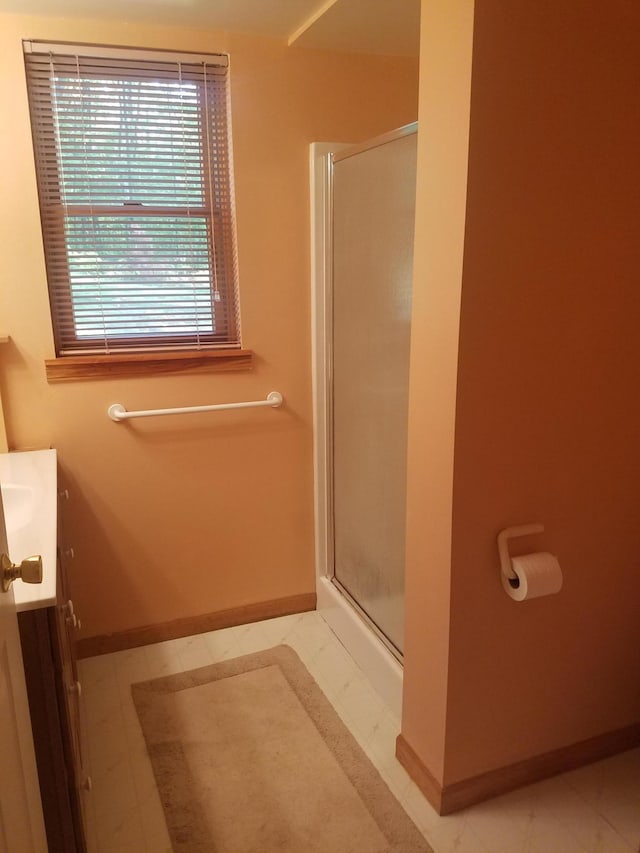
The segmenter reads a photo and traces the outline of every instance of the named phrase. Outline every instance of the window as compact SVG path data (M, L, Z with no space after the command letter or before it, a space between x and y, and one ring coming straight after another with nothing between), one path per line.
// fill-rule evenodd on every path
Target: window
M228 90L228 56L206 56L25 41L24 48L45 255L56 350L58 356L117 352L235 347L240 345Z

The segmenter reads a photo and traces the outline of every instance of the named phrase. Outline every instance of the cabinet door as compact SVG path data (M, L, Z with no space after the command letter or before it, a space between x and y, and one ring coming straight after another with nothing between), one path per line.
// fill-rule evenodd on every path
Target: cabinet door
M69 772L70 797L73 821L76 834L78 851L85 851L85 847L81 799L81 789L85 776L82 759L80 717L81 686L77 676L76 662L73 653L73 643L69 632L73 629L68 620L68 599L50 610L50 628L53 648L54 664L58 673L57 684L60 713L63 719L62 736L66 762Z
M61 676L54 652L57 645L52 628L55 624L55 607L21 612L19 616L19 627L27 684L29 704L47 838L50 851L58 853L77 853L84 850L78 843L71 802L76 796L73 775L63 734L68 727L60 692Z
M74 557L74 552L65 523L65 511L73 497L64 478L63 472L58 469L58 597L57 620L60 643L60 655L65 691L66 712L69 720L70 742L77 789L77 807L83 813L81 824L86 825L84 818L85 792L91 789L91 780L88 773L88 763L85 759L86 747L84 743L82 723L82 699L76 653L76 644L81 622L74 607L70 571Z

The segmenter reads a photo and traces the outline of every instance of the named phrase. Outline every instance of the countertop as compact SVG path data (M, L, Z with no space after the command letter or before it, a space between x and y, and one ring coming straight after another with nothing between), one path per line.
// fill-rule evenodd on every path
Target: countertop
M2 487L9 556L14 563L18 563L28 556L39 554L43 561L43 582L39 584L26 584L18 579L12 585L17 610L22 611L52 606L56 603L57 545L57 463L56 450L51 450L0 453L0 483Z

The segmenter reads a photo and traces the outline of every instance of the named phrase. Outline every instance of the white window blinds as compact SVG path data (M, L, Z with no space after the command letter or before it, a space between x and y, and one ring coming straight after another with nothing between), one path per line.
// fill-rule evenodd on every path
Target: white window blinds
M228 88L228 60L226 56L198 56L27 42L24 49L51 310L58 354L240 345Z

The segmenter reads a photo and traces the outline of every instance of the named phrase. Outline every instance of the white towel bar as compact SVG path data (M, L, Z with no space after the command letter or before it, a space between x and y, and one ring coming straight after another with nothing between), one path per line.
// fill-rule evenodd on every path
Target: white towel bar
M265 407L269 406L275 408L281 406L283 399L283 395L276 391L271 391L265 400L189 407L133 411L127 411L125 407L119 403L112 404L107 411L109 417L116 422L120 422L129 419L180 414L189 414L234 409Z

